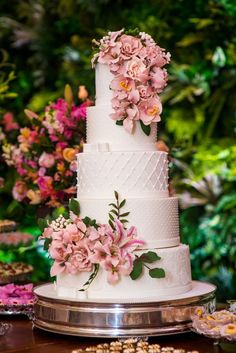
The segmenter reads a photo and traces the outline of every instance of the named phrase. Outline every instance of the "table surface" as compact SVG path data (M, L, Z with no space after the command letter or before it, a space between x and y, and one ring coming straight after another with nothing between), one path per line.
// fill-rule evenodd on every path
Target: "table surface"
M117 339L97 338L87 338L71 336L61 335L37 329L37 328L32 329L32 322L25 316L21 315L15 316L0 316L0 321L11 323L12 327L11 331L0 337L0 353L51 353L71 353L72 350L107 342L115 341ZM185 333L185 334L157 337L149 337L149 344L158 343L163 347L167 346L171 346L175 348L183 348L187 351L191 351L195 350L201 353L213 353L232 352L236 353L236 345L226 344L219 346L214 346L213 341L193 333Z

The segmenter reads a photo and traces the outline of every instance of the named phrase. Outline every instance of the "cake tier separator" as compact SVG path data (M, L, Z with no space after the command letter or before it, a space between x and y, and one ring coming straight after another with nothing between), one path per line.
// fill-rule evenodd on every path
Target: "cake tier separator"
M150 300L140 302L136 301L123 302L93 301L79 301L75 299L58 297L53 283L46 284L35 287L34 292L37 296L37 300L34 309L33 327L56 333L78 336L91 337L108 337L115 338L132 337L136 336L140 337L157 336L182 333L189 331L191 324L191 317L197 308L201 308L206 312L210 313L214 311L216 306L215 295L216 287L208 283L197 281L192 281L192 291L173 297L169 296L160 300Z

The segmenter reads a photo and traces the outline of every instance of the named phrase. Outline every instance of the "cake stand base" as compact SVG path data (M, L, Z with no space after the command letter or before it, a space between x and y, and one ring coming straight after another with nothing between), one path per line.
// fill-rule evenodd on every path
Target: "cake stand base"
M63 298L57 296L54 284L47 284L36 287L34 291L38 298L34 308L35 316L33 323L35 327L48 331L63 334L90 337L117 337L122 338L138 336L139 337L156 336L181 333L188 331L191 326L191 316L198 307L208 312L215 311L215 292L216 288L214 285L197 281L193 281L192 290L184 294L173 297L167 297L161 301L155 301L124 303L113 303L98 301L76 301L75 299Z

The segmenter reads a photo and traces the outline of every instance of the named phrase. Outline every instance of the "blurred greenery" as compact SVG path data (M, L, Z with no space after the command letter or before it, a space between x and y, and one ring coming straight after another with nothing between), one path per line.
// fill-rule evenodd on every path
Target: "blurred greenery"
M144 1L118 0L57 0L53 1L39 0L34 1L2 0L0 4L0 47L2 51L2 63L11 62L10 66L0 66L0 97L1 111L11 111L22 127L26 122L22 111L26 107L40 113L49 100L63 95L64 84L69 82L75 91L82 84L87 86L91 94L94 94L94 73L90 66L92 38L99 38L108 30L135 27L152 35L155 40L172 53L172 61L168 68L170 82L162 96L164 110L159 128L159 138L164 140L171 148L172 160L171 175L173 186L179 194L182 208L181 215L182 240L190 244L193 274L194 278L209 280L219 285L218 295L220 300L236 297L236 197L235 193L236 173L236 145L235 141L236 123L236 4L234 0L148 0ZM6 181L4 188L0 189L1 203L1 217L15 218L23 228L35 225L35 215L39 211L35 208L29 208L12 200L11 187L14 176L13 171L1 165L1 171ZM43 271L45 258L41 256L42 265L36 267Z

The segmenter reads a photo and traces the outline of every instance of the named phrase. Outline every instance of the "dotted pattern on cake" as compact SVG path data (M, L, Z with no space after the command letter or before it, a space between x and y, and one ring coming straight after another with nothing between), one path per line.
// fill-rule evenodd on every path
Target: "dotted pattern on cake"
M173 245L167 242L177 238L175 245L178 245L179 241L179 225L178 202L178 198L147 199L132 199L126 198L126 203L123 209L124 212L130 212L128 219L129 221L129 225L136 225L138 236L142 238L146 243L143 248L155 246L159 247L168 246L166 247ZM109 204L113 202L113 199L82 199L78 198L81 206L81 216L84 217L88 215L100 223L105 223L107 221L110 208Z
M104 153L91 153L78 155L78 195L85 197L97 197L101 196L103 198L107 195L113 195L114 190L119 190L120 194L124 193L127 196L151 197L156 192L168 192L168 163L166 154L158 152L106 152Z

